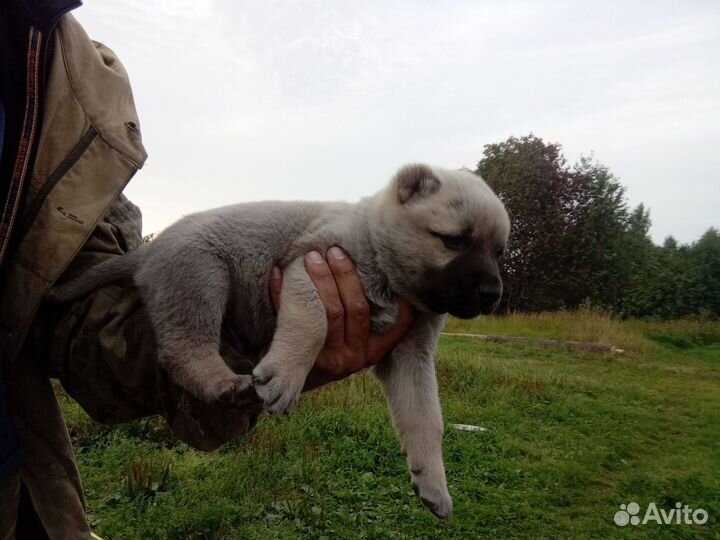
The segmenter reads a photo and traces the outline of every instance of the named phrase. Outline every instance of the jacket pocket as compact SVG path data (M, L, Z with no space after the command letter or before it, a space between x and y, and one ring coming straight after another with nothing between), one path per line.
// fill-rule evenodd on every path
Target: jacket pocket
M47 196L64 175L73 167L90 145L97 135L95 128L91 126L85 134L78 142L68 155L50 175L34 198L30 207L24 212L22 222L17 235L18 242L22 240L38 214Z

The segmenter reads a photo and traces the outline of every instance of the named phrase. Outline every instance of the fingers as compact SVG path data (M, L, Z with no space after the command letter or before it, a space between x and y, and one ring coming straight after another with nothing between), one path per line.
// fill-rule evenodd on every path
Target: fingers
M326 341L326 346L335 347L341 346L345 341L344 316L343 306L333 273L325 260L319 252L312 251L305 256L305 267L316 288L327 313L328 331Z
M334 246L328 250L328 264L333 274L344 310L345 330L345 343L352 350L364 350L366 345L370 329L370 310L363 286L357 273L354 263L341 248Z
M327 314L328 330L325 346L315 364L315 368L341 378L378 362L387 355L409 330L412 320L412 309L406 301L400 301L398 319L394 325L381 335L370 335L370 308L363 286L352 260L341 248L334 246L328 250L327 260L317 251L309 252L305 258L305 267L318 292ZM279 294L282 283L282 276L274 268L271 277L271 293L276 310L279 305Z
M405 335L411 326L413 316L410 304L404 300L400 300L398 318L394 325L382 334L369 336L367 350L367 365L374 365L384 358Z
M270 276L269 282L269 286L271 298L273 304L276 312L279 310L281 293L282 285L282 274L279 267L273 266Z

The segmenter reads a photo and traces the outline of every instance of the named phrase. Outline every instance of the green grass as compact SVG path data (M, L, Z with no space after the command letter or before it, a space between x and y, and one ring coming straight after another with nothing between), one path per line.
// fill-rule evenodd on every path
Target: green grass
M605 341L627 350L620 356L523 345L486 343L467 338L442 337L438 354L438 371L445 422L483 425L489 431L469 433L446 429L444 454L456 514L448 521L438 521L416 501L379 387L370 375L358 376L304 396L300 409L288 418L262 418L254 432L211 454L196 452L175 441L160 421L151 419L111 429L92 423L72 401L62 400L86 488L91 521L97 532L110 540L120 539L419 538L549 538L647 539L720 538L720 323L687 320L669 323L625 322L588 311L448 322L448 331ZM612 519L620 504L633 501L671 509L677 501L709 511L710 521L704 525L646 525L617 528Z

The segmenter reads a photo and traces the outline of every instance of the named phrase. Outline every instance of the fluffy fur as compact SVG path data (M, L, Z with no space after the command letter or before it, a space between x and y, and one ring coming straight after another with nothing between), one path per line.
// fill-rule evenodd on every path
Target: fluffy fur
M255 390L271 413L287 413L296 406L306 378L327 336L326 312L304 267L303 256L310 250L324 251L339 244L353 258L370 303L373 328L377 330L395 321L397 313L396 295L409 300L417 310L413 325L407 336L375 370L384 388L395 427L411 471L413 486L425 505L440 518L452 514L452 500L448 495L441 446L443 428L434 365L434 355L445 312L468 318L493 309L503 291L497 265L509 233L509 221L503 205L482 180L473 173L412 165L401 168L384 190L355 204L341 203L260 202L235 205L187 216L168 228L151 243L127 255L101 263L76 280L51 290L55 301L67 301L123 276L132 276L145 303L157 337L159 361L175 380L201 399L235 401ZM217 352L224 325L243 338L244 352L257 362L252 376L233 373ZM269 270L277 263L284 271L280 308L276 318L268 292Z

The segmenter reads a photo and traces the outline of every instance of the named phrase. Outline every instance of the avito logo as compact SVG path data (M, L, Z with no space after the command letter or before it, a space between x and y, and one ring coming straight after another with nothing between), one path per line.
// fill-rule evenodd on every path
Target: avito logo
M648 506L642 518L640 517L641 509L640 505L634 501L627 504L620 504L620 510L615 513L614 517L614 521L616 525L623 527L629 524L636 526L651 523L670 525L691 524L702 525L706 523L709 517L707 511L703 509L693 509L679 502L676 503L674 508L667 510L664 508L659 508L655 502L651 502Z

